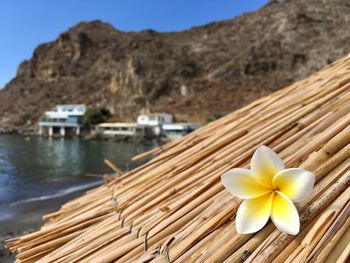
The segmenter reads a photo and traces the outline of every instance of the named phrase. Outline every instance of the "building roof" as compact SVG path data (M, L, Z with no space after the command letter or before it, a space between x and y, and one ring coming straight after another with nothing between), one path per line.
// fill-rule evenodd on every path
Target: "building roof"
M137 127L137 123L100 123L102 124L98 124L97 127L107 128L108 127Z
M56 105L56 107L86 107L86 105L84 104L58 104L60 105Z
M118 177L110 178L104 184L69 202L56 212L44 216L45 224L41 230L28 235L7 241L6 246L17 253L18 262L42 259L41 262L205 262L241 262L243 257L248 262L321 262L347 262L350 254L349 238L350 182L350 57L337 61L314 75L258 100L207 125L182 138L134 158L138 159L150 154L157 155L154 159L133 170ZM301 220L301 230L297 237L280 232L271 222L255 234L241 235L236 232L235 217L241 200L231 195L220 182L222 174L234 167L248 167L252 154L262 143L274 149L284 160L286 167L300 167L313 172L316 178L316 183L311 196L297 206Z

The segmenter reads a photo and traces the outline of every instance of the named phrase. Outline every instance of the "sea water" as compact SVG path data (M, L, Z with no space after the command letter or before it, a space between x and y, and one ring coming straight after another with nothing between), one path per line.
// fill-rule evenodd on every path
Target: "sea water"
M60 205L59 202L66 201L64 197L85 191L102 183L101 179L86 176L86 173L98 174L107 173L112 173L112 170L104 164L104 159L109 159L121 169L125 171L140 164L131 162L131 158L137 154L154 147L154 145L124 142L98 141L91 140L87 141L74 139L60 138L53 139L40 137L27 137L11 135L0 135L0 222L3 220L11 220L11 217L22 216L17 213L25 213L23 207L30 208L45 206L45 203Z

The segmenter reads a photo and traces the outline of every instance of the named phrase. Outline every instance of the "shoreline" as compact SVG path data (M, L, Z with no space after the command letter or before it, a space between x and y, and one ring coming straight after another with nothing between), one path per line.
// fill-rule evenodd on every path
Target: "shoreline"
M92 140L99 141L122 142L129 142L147 144L156 144L160 145L172 141L168 138L164 137L151 137L153 138L142 136L123 136L105 137L94 134L86 134L82 133L82 135L78 136L68 136L62 137L58 135L53 135L52 137L39 135L31 129L26 129L8 128L0 127L0 135L8 135L28 137L52 138L57 139L63 138L70 139L74 139L88 141Z
M111 168L105 165L104 160L108 159L125 172L141 164L147 160L132 162L131 158L137 154L148 150L158 145L129 142L108 142L100 140L80 140L68 137L60 139L43 137L12 133L13 134L0 136L0 180L1 184L0 191L0 262L14 262L14 256L4 246L4 241L10 239L37 231L43 225L42 216L58 210L62 205L89 190L103 184L101 178L86 177L85 173L100 174L112 174Z
M6 219L0 220L0 262L13 262L15 259L15 254L12 254L4 245L4 241L10 239L25 235L33 232L39 230L44 223L41 217L47 214L58 210L62 205L71 200L81 195L90 189L85 189L83 190L68 194L64 196L59 197L46 200L31 202L33 203L20 204L14 207L15 209L15 215L7 220Z

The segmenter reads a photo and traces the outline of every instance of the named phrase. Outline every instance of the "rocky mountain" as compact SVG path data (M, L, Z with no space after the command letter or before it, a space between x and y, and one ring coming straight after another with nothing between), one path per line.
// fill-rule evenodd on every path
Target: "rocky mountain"
M159 33L151 30L139 32L122 32L101 21L83 22L62 33L55 41L37 46L31 59L22 62L18 69L16 77L0 91L0 125L4 127L30 128L45 111L59 103L84 103L91 107L106 107L113 115L113 120L134 120L140 109L148 107L155 111L166 111L175 114L177 120L187 120L203 122L217 114L229 112L257 98L304 77L333 61L349 53L350 49L350 2L346 0L290 0L288 1L272 1L256 12L244 14L231 20L217 22L180 32Z

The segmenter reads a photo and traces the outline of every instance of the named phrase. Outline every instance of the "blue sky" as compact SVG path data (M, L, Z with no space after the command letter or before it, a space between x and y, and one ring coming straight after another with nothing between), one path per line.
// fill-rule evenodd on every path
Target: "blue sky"
M115 28L126 31L139 31L145 29L153 29L159 31L177 31L219 20L228 19L246 12L254 11L269 2L266 0L168 0L0 0L0 88L1 88L14 77L19 63L25 59L29 59L38 44L54 40L58 35L79 22L99 19L112 24Z

